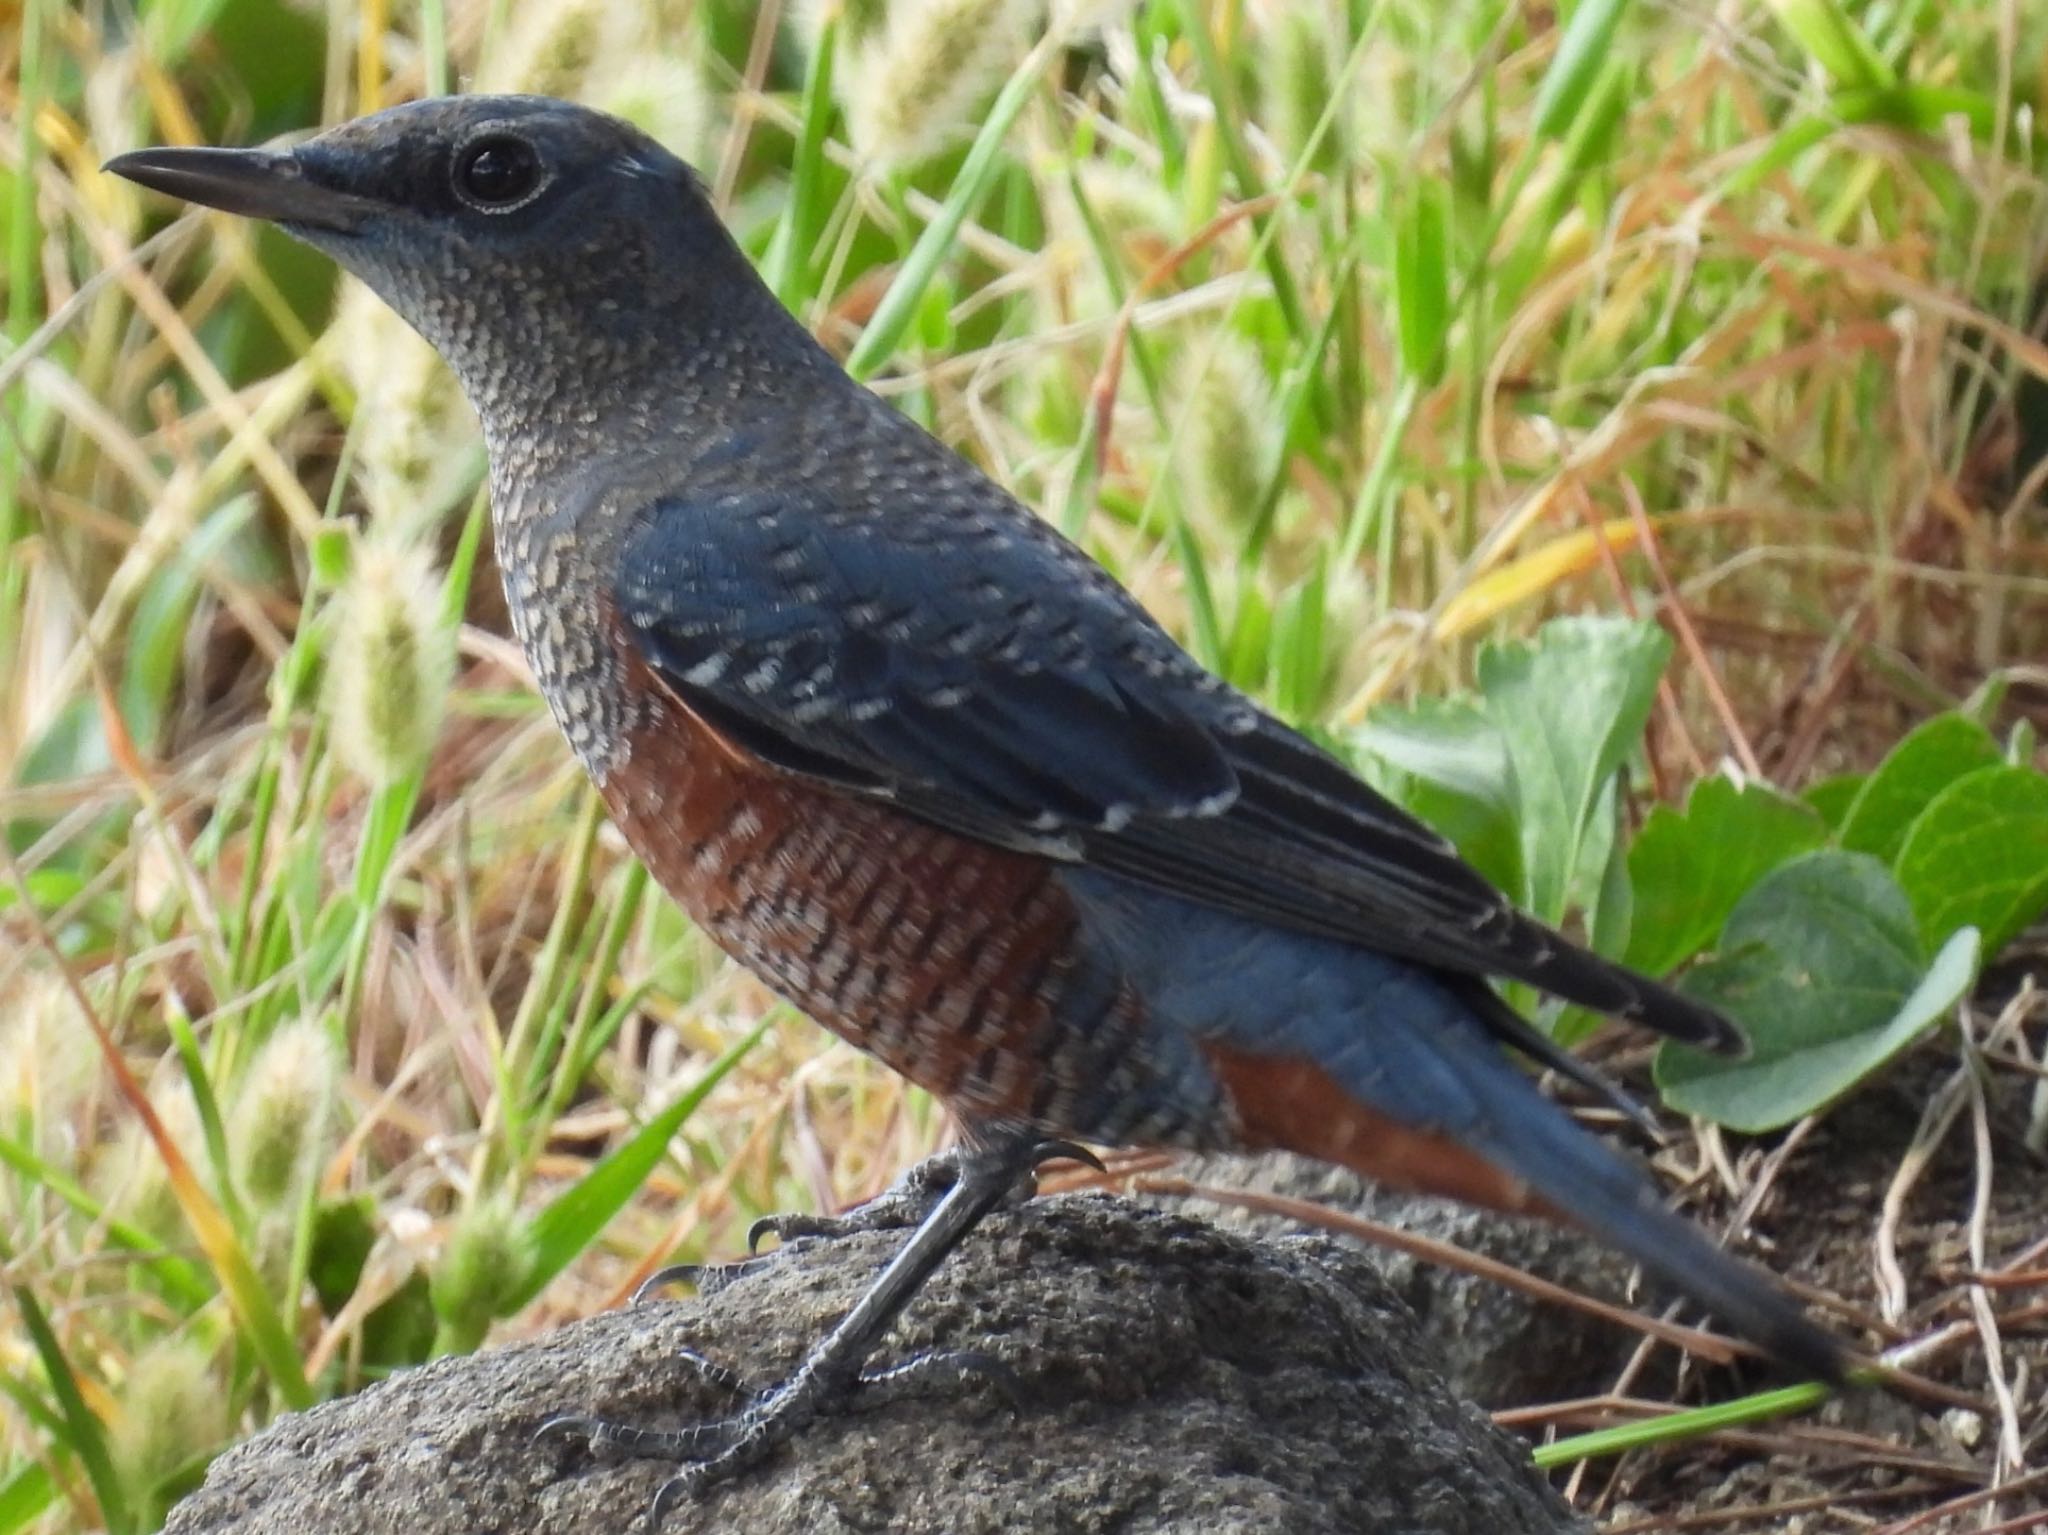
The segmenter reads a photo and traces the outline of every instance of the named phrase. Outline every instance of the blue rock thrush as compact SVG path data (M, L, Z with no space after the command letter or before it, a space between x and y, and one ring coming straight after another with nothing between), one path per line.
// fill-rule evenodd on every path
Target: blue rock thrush
M447 357L484 423L498 552L515 626L547 702L626 837L667 891L734 957L815 1019L939 1096L960 1119L964 1148L850 1219L918 1224L896 1260L791 1375L729 1418L674 1432L565 1417L557 1428L682 1466L660 1505L743 1467L876 1379L867 1363L896 1315L948 1252L1048 1154L1074 1145L1293 1150L1405 1187L1572 1221L1605 1238L1792 1367L1839 1380L1845 1354L1766 1280L1663 1207L1651 1182L1546 1099L1503 1046L1586 1081L1593 1074L1524 1022L1487 983L1502 977L1709 1050L1741 1050L1735 1027L1699 1003L1593 955L1514 908L1435 834L1190 658L1099 566L980 472L848 377L761 283L687 166L626 123L551 99L488 96L422 101L338 127L288 152L161 149L121 156L109 168L150 188L280 224L369 284ZM964 1352L925 1360L936 1377L974 1364Z

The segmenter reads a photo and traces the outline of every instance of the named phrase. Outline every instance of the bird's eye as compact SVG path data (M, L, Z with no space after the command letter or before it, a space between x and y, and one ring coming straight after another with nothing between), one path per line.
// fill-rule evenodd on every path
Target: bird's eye
M531 144L512 136L493 136L477 140L462 151L455 168L454 186L462 200L487 211L504 211L527 200L541 181L541 163Z

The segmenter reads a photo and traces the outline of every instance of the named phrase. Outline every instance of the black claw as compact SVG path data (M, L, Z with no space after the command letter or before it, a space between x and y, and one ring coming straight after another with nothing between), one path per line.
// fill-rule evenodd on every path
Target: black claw
M850 1217L818 1216L792 1212L762 1216L748 1227L747 1245L750 1258L766 1258L759 1249L763 1238L772 1234L777 1240L778 1248L786 1248L805 1240L815 1238L831 1238L859 1228Z
M669 1284L690 1284L700 1298L709 1298L758 1271L765 1265L771 1254L721 1263L673 1265L652 1276L635 1291L632 1303L639 1304L655 1290Z
M846 1315L809 1352L783 1383L759 1394L748 1393L740 1376L687 1348L678 1357L716 1388L748 1397L735 1414L677 1430L644 1428L580 1414L563 1414L540 1425L536 1438L580 1437L588 1447L629 1457L664 1460L681 1467L658 1491L649 1510L649 1528L655 1531L678 1502L695 1497L757 1463L821 1416L862 1402L930 1392L974 1374L993 1382L1016 1409L1022 1400L1022 1384L1009 1365L976 1351L933 1352L881 1373L863 1368L876 1347L932 1272L989 1211L1021 1190L1036 1163L1058 1155L1101 1168L1091 1151L1068 1142L1045 1142L1033 1150L1020 1136L1011 1138L927 1162L880 1198L842 1218L765 1217L749 1229L749 1252L770 1232L784 1240L912 1225L917 1228ZM702 1290L720 1274L749 1271L754 1259L716 1269L681 1264L652 1277L639 1294L670 1282L693 1281Z
M699 1263L679 1263L662 1268L651 1275L634 1291L629 1304L636 1306L646 1301L653 1292L675 1285L701 1286L702 1280L712 1266Z
M657 1490L649 1506L647 1524L650 1531L658 1531L670 1512L680 1503L694 1498L700 1490L699 1479L695 1474L698 1468L691 1466L671 1477Z
M545 1420L534 1430L533 1440L537 1443L578 1438L588 1447L593 1443L601 1420L586 1414L557 1414Z
M1040 1142L1032 1149L1031 1164L1034 1169L1050 1161L1067 1160L1079 1163L1099 1172L1108 1172L1106 1165L1091 1149L1072 1141L1053 1139Z

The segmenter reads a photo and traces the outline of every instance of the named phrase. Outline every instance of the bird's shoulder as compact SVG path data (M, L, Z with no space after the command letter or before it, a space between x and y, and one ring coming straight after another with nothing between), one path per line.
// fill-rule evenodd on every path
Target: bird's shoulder
M628 626L695 667L717 649L774 653L829 651L851 664L866 659L875 680L906 686L926 677L933 692L952 692L976 680L1086 674L1146 692L1161 707L1172 697L1218 729L1250 729L1254 706L1193 660L1101 565L976 468L882 405L879 416L724 434L667 487L640 497L616 565L615 599Z

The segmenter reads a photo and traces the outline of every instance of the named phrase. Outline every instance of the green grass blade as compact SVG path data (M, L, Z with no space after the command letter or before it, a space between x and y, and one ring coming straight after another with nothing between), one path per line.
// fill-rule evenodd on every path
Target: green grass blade
M533 1260L524 1285L508 1300L507 1313L530 1303L556 1275L584 1251L641 1185L666 1153L670 1141L718 1085L764 1037L772 1019L765 1018L715 1060L695 1083L595 1166L586 1175L538 1213L530 1226Z
M27 1528L54 1505L57 1499L57 1487L47 1468L39 1463L32 1462L19 1467L0 1482L0 1535L10 1535Z
M803 109L786 202L762 265L762 275L784 306L796 312L814 295L809 271L819 222L825 144L833 114L832 79L841 17L836 7L827 9L813 43L802 92Z
M1533 107L1532 137L1539 141L1561 138L1577 119L1590 96L1594 82L1611 59L1615 34L1631 0L1581 0L1567 23Z
M213 1299L216 1293L199 1267L180 1255L166 1251L152 1235L129 1222L108 1215L105 1206L73 1178L12 1138L0 1136L0 1161L69 1205L87 1220L101 1226L109 1240L132 1253L137 1264L149 1268L170 1298L188 1309L196 1309Z
M924 230L889 287L847 359L844 367L855 379L866 380L893 355L899 342L918 316L925 294L951 250L960 226L992 184L1001 161L1006 138L1057 50L1057 34L1048 32L1007 81L982 124L936 217Z
M10 1282L9 1287L21 1322L42 1365L62 1417L65 1446L78 1457L94 1490L109 1535L126 1535L135 1522L110 1453L103 1423L89 1410L70 1363L40 1304L26 1287ZM12 1253L2 1253L11 1267Z
M1860 90L1885 89L1897 85L1897 76L1855 21L1833 0L1772 0L1771 7L1784 27L1837 87Z
M1240 198L1248 201L1262 195L1266 189L1258 172L1243 130L1244 116L1233 75L1218 55L1201 0L1187 0L1185 33L1192 44L1205 85L1216 106L1214 124ZM1258 250L1278 304L1296 343L1307 344L1311 328L1291 270L1286 266L1284 252L1278 240L1265 239ZM1253 228L1264 236L1273 214L1259 214L1252 218ZM1309 153L1321 141L1320 133L1312 138Z
M1818 1383L1809 1383L1756 1394L1725 1403L1675 1413L1571 1437L1534 1448L1531 1458L1537 1468L1547 1470L1645 1447L1682 1442L1728 1428L1739 1427L1814 1409L1833 1395L1831 1388Z

